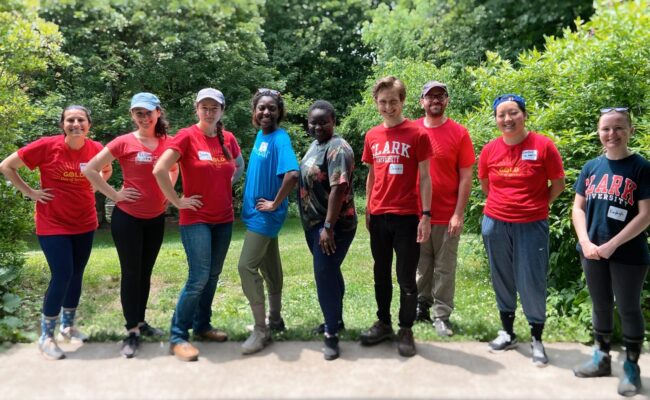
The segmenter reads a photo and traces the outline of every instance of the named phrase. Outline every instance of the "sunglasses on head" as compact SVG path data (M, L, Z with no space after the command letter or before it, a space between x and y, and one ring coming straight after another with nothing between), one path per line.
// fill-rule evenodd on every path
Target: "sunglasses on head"
M620 112L628 112L630 108L626 107L609 107L607 108L602 108L600 111L601 114L605 114L613 111Z
M273 89L265 88L259 88L257 91L258 94L269 94L279 96L282 94L278 91Z

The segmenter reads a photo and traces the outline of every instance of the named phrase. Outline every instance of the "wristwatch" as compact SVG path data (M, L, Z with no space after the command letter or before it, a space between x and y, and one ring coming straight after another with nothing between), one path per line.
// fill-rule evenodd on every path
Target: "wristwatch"
M429 217L431 217L431 213L430 210L426 210L422 212L422 215L425 216L425 215Z
M331 223L326 221L327 222L324 222L323 228L327 230L331 230L332 228Z

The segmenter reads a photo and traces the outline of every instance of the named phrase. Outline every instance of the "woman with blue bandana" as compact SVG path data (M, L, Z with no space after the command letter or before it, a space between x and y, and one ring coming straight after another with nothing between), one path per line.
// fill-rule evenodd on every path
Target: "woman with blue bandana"
M482 235L490 266L491 276L503 329L494 340L489 343L490 351L497 352L516 348L517 338L513 330L518 292L524 313L530 325L532 341L531 346L533 363L540 367L547 366L548 360L541 340L546 316L546 296L549 249L549 235L548 214L550 205L564 189L564 172L560 155L552 141L545 136L525 129L525 121L527 117L525 101L522 97L514 94L507 94L495 98L493 107L496 124L502 135L484 146L479 158L479 177L482 189L487 197L482 224Z

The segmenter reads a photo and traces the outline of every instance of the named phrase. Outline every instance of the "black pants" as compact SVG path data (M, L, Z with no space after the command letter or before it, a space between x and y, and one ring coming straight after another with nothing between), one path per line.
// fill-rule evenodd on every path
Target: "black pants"
M150 219L142 219L134 217L126 213L116 206L113 212L111 222L111 231L120 262L121 270L121 301L124 315L126 322L125 326L127 330L134 328L141 322L145 321L145 312L149 296L151 275L164 235L164 213L157 217Z
M648 265L629 265L607 260L592 260L581 257L581 260L593 306L592 316L593 320L593 327L596 334L609 335L613 330L613 318L614 304L616 304L621 320L624 339L630 342L642 342L644 337L644 320L641 308L641 295L643 286L648 269Z
M375 295L378 308L377 317L386 324L391 324L390 306L392 299L392 268L393 250L395 251L397 280L400 287L399 327L412 328L416 316L417 298L416 272L419 259L419 245L417 241L417 231L419 220L416 215L405 215L383 214L371 216L369 225L371 249L374 260Z

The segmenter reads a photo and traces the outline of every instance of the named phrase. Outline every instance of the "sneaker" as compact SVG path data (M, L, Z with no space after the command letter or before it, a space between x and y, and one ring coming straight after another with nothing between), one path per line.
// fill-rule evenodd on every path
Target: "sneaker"
M224 342L228 340L228 335L226 332L213 328L206 331L199 333L194 333L195 337L203 340L215 342Z
M279 333L287 330L286 329L285 323L282 317L280 317L280 319L275 321L268 318L266 319L266 323L272 333Z
M188 342L182 342L175 344L170 344L170 354L174 355L178 360L183 361L189 362L193 361L197 361L199 356L199 350L190 343Z
M444 337L448 337L453 336L454 333L450 322L448 319L436 318L434 319L433 325L438 335Z
M56 342L53 337L47 337L41 342L39 342L39 351L46 359L51 360L58 360L63 359L66 357L64 352L61 349Z
M513 349L517 347L517 340L515 334L511 337L506 331L500 330L497 337L489 343L489 347L491 352L498 352Z
M416 351L413 333L411 328L401 328L398 332L397 338L398 344L398 351L401 356L406 357L411 357L415 355Z
M430 307L421 303L418 303L417 308L415 321L418 322L425 322L432 323L432 319L430 313Z
M338 358L340 353L339 346L339 340L338 336L334 335L335 336L325 336L324 342L324 346L323 351L325 360L333 360Z
M361 344L367 346L374 345L386 340L390 340L393 338L394 334L392 327L379 320L377 320L369 329L361 334L360 338Z
M636 395L641 389L642 385L640 375L640 369L637 363L626 360L623 365L623 375L620 380L618 387L618 392L620 395L628 397Z
M121 355L126 358L131 358L135 356L139 347L140 343L140 336L133 332L131 332L122 342L122 346L120 352Z
M246 341L242 345L242 354L246 355L251 354L258 352L264 348L271 340L271 333L269 327L259 328L261 327L255 327L252 333Z
M590 360L579 366L573 367L574 376L583 378L607 376L611 376L611 356L595 347L593 354Z
M63 342L68 343L82 343L88 341L88 336L83 333L78 329L74 326L64 328L59 331L58 339Z
M139 330L141 335L143 336L152 337L160 337L165 336L165 332L162 330L158 328L153 327L146 322L142 323L144 324L139 326Z
M532 358L532 362L538 367L546 367L548 364L548 358L545 352L544 346L542 342L532 338L531 347Z
M326 324L322 323L313 329L312 328L312 333L316 335L324 334L325 332L325 325ZM345 329L345 325L343 321L339 321L338 326L338 331L346 330Z

